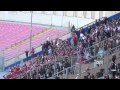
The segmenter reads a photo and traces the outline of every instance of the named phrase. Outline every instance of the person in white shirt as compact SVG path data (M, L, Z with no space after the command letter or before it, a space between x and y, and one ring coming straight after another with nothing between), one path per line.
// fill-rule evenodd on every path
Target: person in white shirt
M116 40L116 45L118 45L119 44L119 40L117 38Z
M50 48L49 47L48 52L51 56L52 52L52 49Z
M52 60L48 59L48 63L52 62L50 61Z
M115 33L116 31L116 27L114 27L112 28Z
M58 48L59 44L59 43L58 40L56 45Z
M118 28L118 32L120 32L120 25L116 28Z
M84 39L82 40L86 39L86 37L83 33L80 33L80 38Z
M59 62L60 70L62 69L62 62Z

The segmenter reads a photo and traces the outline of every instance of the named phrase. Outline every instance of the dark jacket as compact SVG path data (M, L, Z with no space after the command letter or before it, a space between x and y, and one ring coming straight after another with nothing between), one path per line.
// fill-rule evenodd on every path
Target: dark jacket
M27 58L28 56L29 51L25 51L26 55Z
M112 61L115 62L116 58L116 55L113 55L112 57Z
M114 63L112 63L111 67L111 71L114 70L118 71L117 70L117 65Z
M91 27L88 27L88 33L89 35L91 31Z

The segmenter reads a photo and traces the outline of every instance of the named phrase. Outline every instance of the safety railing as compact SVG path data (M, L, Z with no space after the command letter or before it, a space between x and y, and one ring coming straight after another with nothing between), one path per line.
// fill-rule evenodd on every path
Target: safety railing
M86 78L84 77L88 74L86 73L89 72L97 77L96 78L96 79L100 77L99 75L98 77L97 73L101 71L102 72L103 72L102 76L101 74L102 77L104 73L109 73L107 72L109 72L109 68L112 57L112 54L115 54L118 59L120 56L120 42L118 46L117 44L117 46L112 48L113 49L106 50L106 54L105 52L103 57L99 57L99 55L93 56L93 58L83 61L85 62L77 63L76 65L76 62L80 61L80 57L74 56L76 57L71 57L70 62L71 62L71 66L62 70L61 71L54 74L54 77L50 77L52 78L56 77L55 76L60 78L62 79L73 79L78 78L78 79L82 78L80 79ZM117 61L118 64L119 60L119 58ZM73 65L72 62L75 62ZM62 78L61 77L61 75L63 75ZM105 72L102 71L106 70L105 71Z
M39 73L39 69L42 67L44 67L48 65L49 63L48 64L44 64L40 66L28 71L27 73L31 73L31 75L34 71L35 70L37 74L36 75L34 78L37 79L58 79L56 78L63 79L72 79L79 78L83 79L87 74L87 72L89 72L94 75L102 69L108 70L112 56L113 55L110 55L114 53L117 57L118 59L120 56L120 45L116 47L109 50L107 50L107 52L104 57L100 58L98 58L94 57L93 61L89 60L87 60L84 62L79 63L80 59L81 58L77 56L67 57L69 56L63 57L57 57L50 63L55 65L59 63L58 62L64 61L68 60L67 61L69 64L70 65L66 68L62 67L61 66L59 71L59 69L55 67L51 77L50 78L48 74L48 77L44 75L40 75ZM24 76L22 72L22 74L15 77L18 79L17 77L21 77ZM98 78L97 76L96 74L96 78ZM109 59L108 57L109 55Z

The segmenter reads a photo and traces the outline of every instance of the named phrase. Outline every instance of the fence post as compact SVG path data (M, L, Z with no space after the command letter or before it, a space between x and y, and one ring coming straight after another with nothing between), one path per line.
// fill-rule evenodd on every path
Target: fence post
M3 52L2 64L2 72L4 72L4 66L5 68L4 63L5 65L4 60L5 62L4 57L5 55L3 54L5 54L3 49L2 54Z
M109 63L108 65L109 61L109 52L108 50L105 57L107 58L104 59L104 63L105 73L108 74L108 67Z
M19 54L20 50L18 48L17 52L18 54L16 58L15 57L15 62L16 64L18 60L19 62L20 52Z
M104 55L105 51L104 52L105 48L104 50L105 47L105 41L103 41L103 58L105 54Z
M71 33L71 31L70 20L68 24L69 28L69 32Z
M67 68L66 71L66 79L68 79L68 69L70 68Z
M78 70L79 68L79 79L81 79L81 63L77 64L79 65Z
M54 69L54 75L56 72L56 64L55 62Z
M71 63L71 68L73 65L73 61L72 57L70 57Z
M96 55L96 45L94 45L94 58Z
M54 68L54 76L56 72L56 65L57 57L55 55L55 59Z
M81 79L81 71L82 63L80 62L78 63L79 67L78 65L79 73L79 79ZM80 56L77 58L80 59Z
M52 25L52 14L51 16L51 27Z

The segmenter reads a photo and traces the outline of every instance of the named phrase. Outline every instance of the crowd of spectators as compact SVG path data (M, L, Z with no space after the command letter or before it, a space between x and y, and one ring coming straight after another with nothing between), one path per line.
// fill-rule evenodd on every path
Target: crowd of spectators
M54 42L50 41L52 42L47 41L46 43L42 45L42 50L43 54L39 56L39 54L37 57L33 58L32 59L25 62L20 66L21 65L17 65L14 67L10 68L9 73L9 74L4 76L4 78L15 78L19 76L19 78L24 78L24 79L26 78L31 79L29 78L34 79L32 78L36 79L36 77L39 78L41 77L48 78L52 76L53 76L53 74L62 70L68 67L70 67L70 62L67 57L67 56L76 55L75 50L73 49L68 41L63 41L59 39L55 39L57 40ZM64 57L65 56L66 58L61 60L55 59L58 57ZM35 52L33 48L32 47L32 54L34 54L33 52ZM28 51L25 52L27 52L26 55L28 58ZM32 73L32 76L29 74ZM20 77L21 76L23 77Z
M15 78L26 79L40 79L44 77L46 79L52 77L55 73L60 71L71 66L71 62L67 58L60 60L56 59L59 57L63 57L76 56L80 55L81 57L80 61L88 60L98 54L100 50L107 50L110 48L117 47L115 46L120 45L120 35L116 35L119 33L120 33L120 18L110 21L106 18L105 18L102 20L96 21L95 26L96 27L89 26L87 30L87 32L84 32L82 28L80 30L80 39L75 32L75 26L72 27L72 38L70 42L67 40L55 39L57 40L51 41L46 41L46 43L42 44L42 55L38 55L38 56L27 61L20 65L16 65L15 67L10 68L9 72L8 70L8 75L4 75L4 78L7 79ZM30 52L32 54L36 53L35 52L34 48L32 48ZM28 55L29 51L26 51L26 57L28 57ZM102 41L105 40L104 45L104 47L103 48ZM90 77L94 78L94 74ZM93 45L94 45L94 47L90 47ZM113 38L110 38L111 37ZM90 49L87 49L88 48Z
M59 72L64 69L70 67L70 61L69 63L68 58L66 58L62 60L56 61L54 57L49 57L49 59L46 59L38 56L28 61L24 62L22 66L18 65L17 64L14 68L13 66L8 72L10 73L6 76L5 74L4 78L7 79L16 78L20 79L18 78L23 79L39 79L43 78L46 79L52 77L55 73Z
M89 28L88 26L87 32L84 32L82 28L80 30L80 36L79 41L78 43L75 37L77 37L73 34L75 34L74 31L75 32L74 30L72 36L73 36L71 43L72 42L76 45L77 42L78 44L79 49L80 53L84 56L84 58L88 60L89 59L95 56L96 55L100 55L98 56L103 57L103 51L105 51L109 49L111 49L119 45L120 45L120 18L116 19L111 21L106 18L105 19L97 21L96 22L95 24L97 25L94 27L90 26ZM104 39L104 43L103 41ZM86 49L87 48L89 49Z
M105 68L99 70L101 71L95 73L97 74L93 75L92 73L89 73L92 71L88 70L86 71L88 72L86 76L84 76L84 79L116 79L120 79L120 64L119 59L120 61L119 56L117 58L115 54L112 54L112 58L108 61L111 63L108 67L108 73L105 72ZM99 66L98 65L98 67L99 67ZM94 77L95 78L93 78L93 77Z

